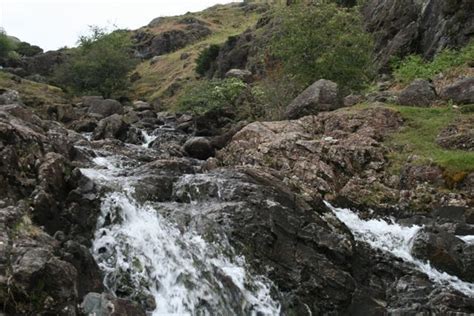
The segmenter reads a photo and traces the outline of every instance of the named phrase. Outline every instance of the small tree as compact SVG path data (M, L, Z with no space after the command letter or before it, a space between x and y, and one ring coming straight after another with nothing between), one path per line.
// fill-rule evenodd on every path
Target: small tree
M319 2L312 4L297 4L280 10L276 18L281 22L280 30L275 34L271 47L271 53L282 62L285 73L295 78L301 85L306 86L317 80L322 78L335 81L341 86L353 90L361 89L371 78L372 74L371 59L372 45L371 36L364 31L363 25L360 14L357 8L350 9L339 7L333 2Z
M3 31L0 31L0 58L3 59L10 57L10 55L14 50L16 46L14 41Z
M196 60L196 71L199 75L204 76L209 71L211 67L213 62L215 61L219 54L220 49L220 45L213 44L201 51L197 59Z
M126 89L129 83L128 74L134 67L136 62L131 53L131 41L128 33L122 30L118 30L108 34L104 29L92 26L90 35L80 37L79 42L79 47L75 49L67 62L59 66L55 71L54 80L56 83L65 87L73 92L81 94L99 94L105 97L110 97L121 92Z

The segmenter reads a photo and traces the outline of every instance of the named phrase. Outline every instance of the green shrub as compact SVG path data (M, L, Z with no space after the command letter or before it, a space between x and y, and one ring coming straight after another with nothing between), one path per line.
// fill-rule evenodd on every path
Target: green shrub
M474 104L467 104L469 105L465 105L460 108L460 111L463 113L474 113Z
M16 44L5 32L1 31L0 32L0 58L5 59L5 58L9 58L13 52L16 46Z
M183 111L189 111L198 114L203 114L208 111L216 109L227 108L236 108L238 99L247 87L247 85L241 80L234 78L222 80L206 80L200 81L197 85L190 87L178 101L178 110Z
M53 81L57 84L64 87L71 92L81 94L99 94L105 97L110 97L114 95L123 95L123 91L126 90L129 84L128 73L136 66L136 60L132 58L131 49L132 44L128 33L124 31L118 30L108 34L105 30L92 26L90 35L80 37L79 42L79 47L73 51L68 61L58 67L55 72Z
M436 55L432 61L428 61L417 55L411 55L401 60L397 59L392 60L391 66L394 70L393 73L396 80L401 83L407 84L418 78L425 79L433 79L438 74L470 62L474 61L474 41L471 41L467 46L460 50L445 49Z
M281 24L280 29L273 38L270 53L282 62L286 74L291 76L303 86L307 86L322 78L337 82L341 87L353 90L361 90L372 79L373 75L371 58L372 46L371 36L364 31L363 24L358 8L342 8L333 3L316 3L311 5L303 4L297 4L288 8L281 9L277 14L277 19Z
M220 49L220 45L213 44L201 51L197 59L196 60L196 71L199 75L204 76L210 69L213 62L217 57L219 53Z
M20 56L24 56L29 57L34 56L43 52L43 48L42 50L39 46L28 44L30 43L24 42L20 42L15 49L15 50Z

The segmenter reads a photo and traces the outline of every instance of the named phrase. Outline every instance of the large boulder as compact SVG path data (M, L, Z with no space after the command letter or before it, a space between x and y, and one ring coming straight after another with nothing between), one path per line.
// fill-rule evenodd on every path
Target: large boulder
M123 114L123 107L120 102L112 99L104 99L101 97L91 96L89 97L83 97L82 102L84 106L88 107L88 112L93 114L97 114L103 117L107 117L116 114Z
M91 292L86 295L81 305L81 310L85 315L106 316L132 315L141 316L145 316L146 314L139 304L128 300L117 298L110 294L102 293L102 294Z
M474 272L472 269L472 264L474 261L474 245L470 245L453 235L443 231L425 229L418 233L414 240L412 251L413 255L418 258L429 262L435 267L441 270L457 276L466 281L470 282L474 282Z
M414 106L425 107L429 107L436 99L436 92L433 85L429 82L425 80L420 79L416 79L402 91L399 96L398 103L402 105Z
M194 137L185 142L183 146L183 150L191 157L198 159L205 160L210 157L214 156L215 152L214 147L213 149L211 142L207 138L203 137Z
M441 91L440 95L443 99L447 100L451 100L458 104L469 104L474 103L474 77L470 77L458 81L446 87Z
M287 108L286 113L286 117L289 119L296 119L308 115L316 114L320 112L334 110L343 106L339 93L338 85L332 81L321 79L314 83L304 91L296 98L295 98Z
M122 116L118 114L114 114L101 120L94 131L93 135L93 139L95 140L108 138L112 138L123 139L126 135L129 129L129 125L125 123Z

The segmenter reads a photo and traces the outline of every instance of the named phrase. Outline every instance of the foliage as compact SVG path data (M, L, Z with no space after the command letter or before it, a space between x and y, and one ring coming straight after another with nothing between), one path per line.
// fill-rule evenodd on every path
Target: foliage
M99 94L106 97L123 93L129 84L128 74L137 63L131 55L131 41L127 32L120 30L108 33L103 29L96 27L92 27L90 35L79 37L79 47L74 50L68 61L58 67L55 72L53 81L59 85L63 86L71 92L82 94Z
M373 75L371 64L372 41L370 35L364 31L363 24L358 8L342 8L333 3L316 3L311 5L303 4L297 4L288 8L282 9L277 13L277 20L281 21L280 31L272 38L271 53L283 63L286 74L295 78L300 84L307 86L319 79L323 78L337 82L341 87L354 90L360 90L370 81Z
M208 111L227 107L232 108L236 108L238 99L247 87L245 83L238 79L234 78L222 80L204 80L195 85L187 90L178 102L178 109L181 111L190 111L197 114L203 114Z
M43 52L43 48L42 50L39 46L28 44L30 43L24 42L20 42L15 49L16 52L21 56L29 57L34 56Z
M0 58L8 58L16 48L16 43L4 32L0 31Z
M473 61L474 59L474 41L471 41L467 46L460 50L445 49L436 55L432 61L425 60L422 56L416 55L412 55L408 56L402 60L398 59L394 59L391 64L394 71L394 76L396 80L402 83L407 84L418 78L425 79L433 79L438 74Z
M220 46L215 44L211 45L200 52L196 60L196 71L199 75L204 76L210 69L213 62L217 57L218 55L220 50Z

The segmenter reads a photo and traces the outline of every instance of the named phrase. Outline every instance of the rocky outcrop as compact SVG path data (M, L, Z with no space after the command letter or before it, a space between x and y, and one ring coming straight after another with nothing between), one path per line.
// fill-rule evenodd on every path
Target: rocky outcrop
M474 12L472 2L468 0L452 1L424 0L420 1L410 0L396 0L392 1L380 0L370 0L364 5L363 12L366 26L369 32L373 33L375 41L376 64L384 71L388 70L389 62L393 56L403 57L409 54L421 54L427 58L431 58L444 47L459 47L467 43L474 32Z
M211 34L210 28L201 20L193 18L184 18L177 22L173 29L155 34L154 32L144 29L138 30L132 35L135 41L135 45L136 54L142 58L147 59L172 52L184 47L208 36ZM158 21L157 22L153 22L148 26L152 28L160 26Z
M16 314L46 313L53 314L74 314L82 295L91 291L102 291L102 284L99 270L88 249L94 229L98 208L98 202L95 198L95 186L83 176L70 162L77 154L72 145L74 139L79 140L83 138L65 129L57 123L42 120L21 104L0 105L0 154L2 158L0 165L0 224L1 228L0 253L0 304L7 313Z
M474 118L467 118L463 120L459 120L443 129L437 137L436 142L441 146L447 149L456 149L461 150L474 151Z
M82 101L82 105L88 108L88 112L92 114L97 114L101 118L107 117L116 114L123 114L123 106L118 101L111 99L105 99L105 101L102 97L96 96L86 96L88 97L83 97Z
M474 103L474 77L470 77L455 82L452 84L446 87L441 91L440 96L444 99L448 101L452 101L457 104L470 104Z
M343 106L343 105L337 83L327 80L321 79L314 83L293 100L286 110L285 116L289 119L297 119L309 115L313 115L318 113L337 109Z
M437 97L435 89L433 85L429 82L421 79L417 79L400 92L398 99L398 103L402 105L413 106L425 107L429 107L435 101Z

